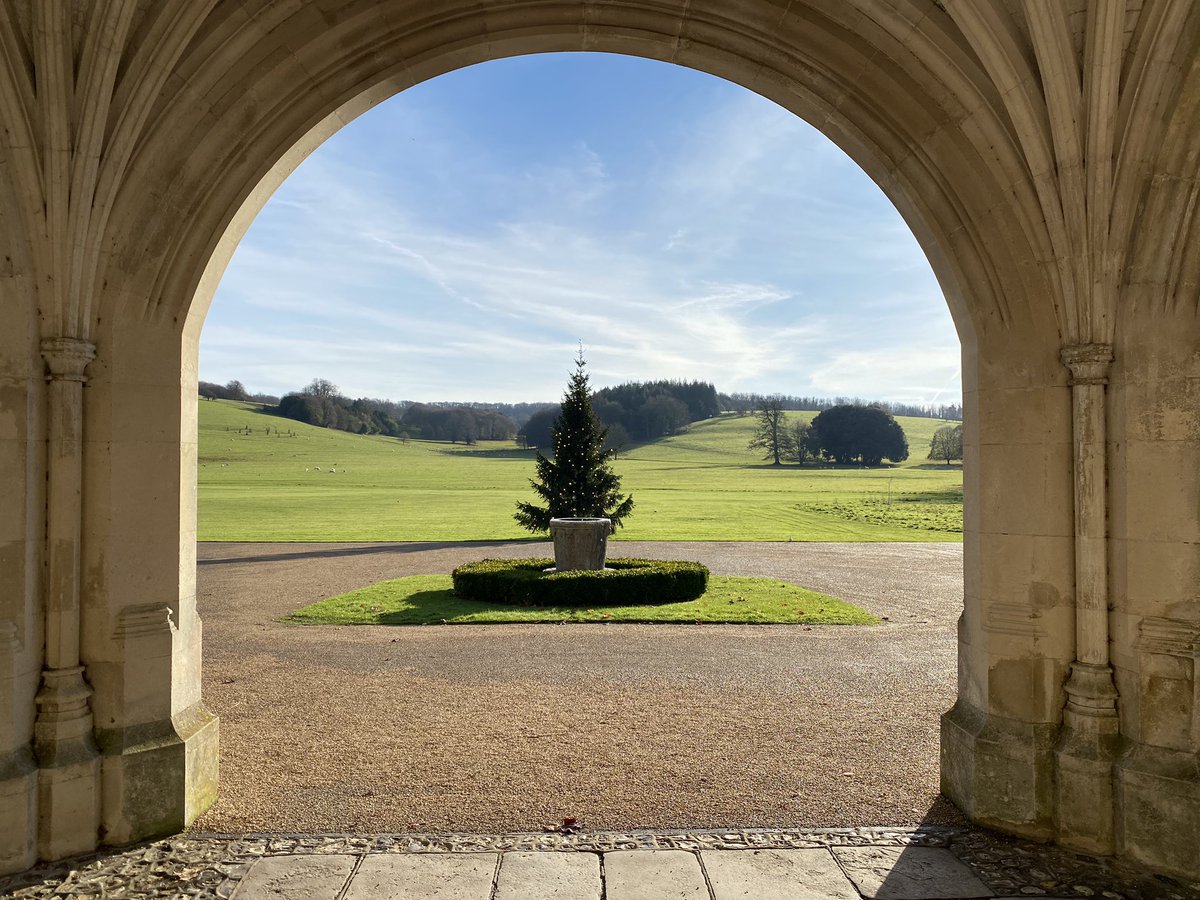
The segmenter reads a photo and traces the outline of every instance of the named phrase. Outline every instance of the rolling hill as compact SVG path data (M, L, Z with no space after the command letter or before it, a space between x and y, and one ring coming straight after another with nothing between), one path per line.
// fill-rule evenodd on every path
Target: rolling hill
M199 538L205 541L448 541L530 538L511 518L517 500L532 498L533 453L506 441L467 446L351 434L310 426L272 415L255 404L204 400L199 405ZM752 418L727 416L695 424L688 433L632 448L614 461L625 490L635 496L635 512L614 539L661 540L945 541L961 540L961 468L936 465L924 459L937 420L900 417L915 458L899 466L875 469L768 466L745 448L754 428Z

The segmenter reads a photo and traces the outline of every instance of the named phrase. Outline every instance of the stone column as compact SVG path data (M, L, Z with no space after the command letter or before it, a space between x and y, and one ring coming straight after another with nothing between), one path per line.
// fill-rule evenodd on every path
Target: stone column
M85 426L86 444L82 605L82 655L92 689L96 740L101 756L101 832L104 845L119 845L182 830L216 798L219 723L203 705L201 687L202 626L195 608L196 378L197 327L181 338L178 323L132 315L99 321L95 338L104 349L89 369Z
M1098 854L1112 854L1115 849L1113 828L1115 803L1113 768L1120 732L1117 710L1117 693L1109 657L1109 607L1107 542L1106 386L1113 356L1110 344L1082 344L1064 347L1060 357L1071 373L1074 457L1076 654L1065 688L1064 728L1057 749L1057 833L1063 844Z
M22 648L17 628L11 621L0 619L0 875L26 868L36 861L37 805L37 769L28 741L14 725L24 719L27 709L20 709L27 702L25 689L28 676L22 665Z
M43 340L41 348L48 369L46 543L45 570L45 655L34 730L34 745L39 771L39 857L51 860L92 850L97 845L99 821L99 758L93 735L93 718L89 699L92 693L80 662L80 556L82 509L83 388L86 368L95 357L95 346L72 337Z
M1069 398L1059 356L1060 344L1032 330L991 332L979 346L963 348L964 454L964 610L958 629L959 664L958 695L954 706L942 719L942 791L972 819L986 826L1041 841L1054 839L1055 749L1061 730L1063 688L1074 654L1072 429Z

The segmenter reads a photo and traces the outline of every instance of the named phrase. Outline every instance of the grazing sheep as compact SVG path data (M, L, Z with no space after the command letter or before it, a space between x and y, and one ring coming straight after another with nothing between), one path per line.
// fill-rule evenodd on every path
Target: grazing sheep
M322 471L321 467L317 466L314 470L318 472Z

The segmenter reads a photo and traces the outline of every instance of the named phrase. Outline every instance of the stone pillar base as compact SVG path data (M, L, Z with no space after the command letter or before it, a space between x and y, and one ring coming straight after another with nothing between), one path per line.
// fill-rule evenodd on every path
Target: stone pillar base
M1200 758L1194 753L1142 746L1116 764L1116 783L1118 819L1118 852L1156 871L1172 874L1188 880L1200 880L1200 854L1197 850L1197 837L1200 833Z
M31 749L25 749L0 757L0 808L4 813L0 820L0 875L21 871L33 865L37 856L37 772Z
M1056 754L1056 838L1065 846L1095 855L1112 855L1115 851L1114 825L1115 789L1113 765L1120 748L1119 722L1116 709L1117 696L1111 667L1075 661L1065 687L1068 699L1064 712L1064 724Z
M176 717L176 726L187 749L186 766L185 824L189 825L212 806L218 798L220 753L219 746L219 719L200 703L182 715Z
M1115 805L1115 788L1113 764L1118 742L1117 736L1105 737L1066 728L1056 753L1056 839L1064 846L1096 856L1112 855L1115 851L1113 812Z
M92 692L83 677L83 667L44 670L42 687L36 698L38 712L34 727L34 747L38 768L38 857L44 860L55 860L92 851L96 848L98 839L100 762L93 734L93 719L88 702Z
M100 738L103 766L102 840L104 844L118 846L183 830L215 801L217 794L219 758L219 720L200 703L177 715L171 722L152 723L101 733Z
M38 769L38 857L44 860L56 860L93 851L97 845L97 811L98 807L97 786L100 769L98 757L91 755L72 762Z
M1000 831L1039 841L1053 839L1053 790L1055 725L1033 724L987 715L961 699L941 719L941 790L973 821Z

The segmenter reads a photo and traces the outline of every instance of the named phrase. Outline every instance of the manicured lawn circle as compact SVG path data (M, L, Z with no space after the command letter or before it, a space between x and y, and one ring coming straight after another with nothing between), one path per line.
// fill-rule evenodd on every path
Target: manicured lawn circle
M709 575L708 568L697 562L615 558L608 560L604 571L546 572L554 564L552 559L510 560L487 559L458 566L451 574L456 595L464 599L519 605L567 607L657 604L694 600L705 592Z
M384 625L569 623L640 623L850 625L877 624L877 617L844 601L773 579L710 575L706 592L695 600L656 604L577 607L534 607L463 599L455 594L450 575L418 575L385 581L307 606L290 615L287 621L307 625Z

